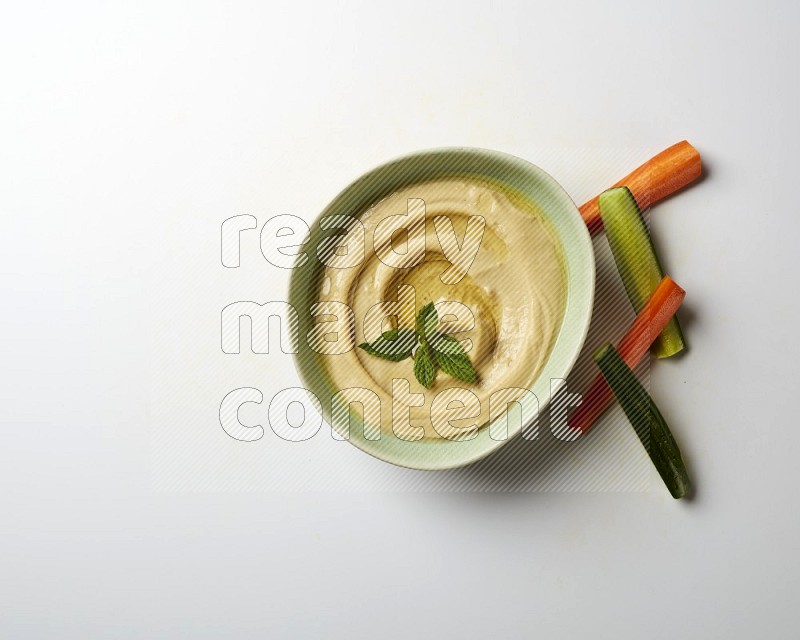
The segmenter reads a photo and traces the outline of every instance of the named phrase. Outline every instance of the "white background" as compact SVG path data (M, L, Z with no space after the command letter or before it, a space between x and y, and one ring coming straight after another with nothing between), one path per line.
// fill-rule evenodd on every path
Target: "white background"
M0 210L2 214L2 445L0 449L0 636L11 638L76 637L563 637L628 638L795 637L798 584L796 461L800 437L790 405L796 400L797 174L800 10L795 3L639 3L360 3L314 7L297 3L5 4L0 21ZM160 329L181 311L189 324L207 320L164 304L172 293L203 288L202 278L175 277L187 262L218 258L217 225L236 213L294 213L310 220L348 181L388 158L421 148L455 145L495 148L539 162L554 150L576 150L570 175L556 175L579 202L633 168L626 157L596 173L581 165L585 150L642 149L640 160L685 137L701 151L709 174L702 183L653 209L653 230L664 261L688 293L683 319L693 349L686 357L653 366L653 390L685 452L698 488L694 501L675 503L657 482L639 493L455 493L259 491L153 491L151 432L171 425L153 423L153 351ZM187 389L214 374L185 366ZM318 468L311 449L303 469Z

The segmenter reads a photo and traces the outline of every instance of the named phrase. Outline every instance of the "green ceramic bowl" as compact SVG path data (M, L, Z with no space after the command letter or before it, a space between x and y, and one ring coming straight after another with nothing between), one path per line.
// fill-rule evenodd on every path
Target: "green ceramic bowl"
M389 162L369 172L344 189L325 209L311 228L310 247L316 247L324 236L331 233L320 229L319 218L335 215L359 215L377 200L409 184L439 178L472 177L500 183L519 193L537 205L562 247L566 276L567 295L565 313L558 336L548 360L531 388L539 403L539 416L543 415L551 396L551 379L565 379L573 366L586 338L592 311L595 280L594 253L589 233L575 204L559 184L540 168L522 159L501 152L472 148L445 148L418 152ZM407 442L384 432L379 440L368 440L361 429L350 429L349 441L364 451L382 460L410 468L434 470L463 466L484 457L519 435L519 429L500 441L492 439L488 424L470 441L459 441L423 439L417 442ZM290 281L289 302L298 310L300 318L299 336L305 336L310 327L309 307L315 303L322 269L312 249L305 265L294 270ZM325 374L324 356L315 353L300 339L301 350L294 359L306 389L314 393L321 402L325 419L331 424L332 416L331 398L337 391Z

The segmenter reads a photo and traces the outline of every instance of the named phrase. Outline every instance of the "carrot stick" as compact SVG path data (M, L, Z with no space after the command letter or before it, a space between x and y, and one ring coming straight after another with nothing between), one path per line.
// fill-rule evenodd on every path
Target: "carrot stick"
M685 291L668 276L664 277L643 307L618 345L617 351L628 366L634 368L647 353L651 345L674 315L685 297ZM570 417L568 423L570 427L579 429L584 433L588 431L599 417L611 403L614 397L612 392L602 375L598 375L583 398L582 402Z
M699 178L702 172L701 156L691 144L684 140L666 149L655 156L613 185L613 187L626 186L631 190L640 209L646 209ZM580 211L592 235L598 233L602 228L597 196L580 207Z

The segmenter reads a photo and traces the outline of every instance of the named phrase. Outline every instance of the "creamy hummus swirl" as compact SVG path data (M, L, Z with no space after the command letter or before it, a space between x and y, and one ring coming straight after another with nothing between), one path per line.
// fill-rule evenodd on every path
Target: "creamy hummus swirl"
M355 313L355 343L368 342L376 336L365 336L365 321L381 301L397 301L399 290L405 311L391 321L412 329L414 316L426 302L436 302L441 329L461 340L479 377L474 385L457 380L439 370L434 384L427 390L414 378L412 358L397 362L380 359L358 348L323 358L328 376L337 389L360 387L374 391L380 399L382 438L394 434L405 439L416 439L424 428L424 438L464 439L490 421L490 396L506 388L511 391L494 399L515 400L515 389L529 389L541 371L556 340L565 309L565 275L560 247L534 204L500 187L474 178L452 178L409 185L381 200L360 215L366 248L361 264L344 269L325 267L317 297L320 303L335 301L346 303ZM450 285L440 277L452 266L442 247L448 236L438 232L433 219L448 217L458 242L463 246L469 219L478 215L486 221L479 247L465 275ZM386 232L376 239L376 226L391 216L402 222L400 215L424 205L424 255L408 249L403 255L403 233L393 234L390 244L395 247L393 267L386 264L379 257L386 249ZM452 386L470 390L480 402L479 416L447 421L448 412L431 413L436 395ZM407 379L414 400L399 405L395 392L395 408L407 411L410 421L393 421L393 383L395 379ZM414 302L408 302L409 285L413 288Z

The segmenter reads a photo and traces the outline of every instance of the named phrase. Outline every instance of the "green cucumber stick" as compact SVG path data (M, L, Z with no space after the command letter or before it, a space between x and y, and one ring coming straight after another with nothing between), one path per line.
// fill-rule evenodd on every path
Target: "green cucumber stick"
M690 480L680 450L665 421L652 399L631 370L611 344L604 344L594 354L594 360L640 439L647 450L654 465L673 497L677 499L684 497L690 491Z
M633 195L627 187L616 187L603 192L599 197L599 209L609 244L629 299L636 313L640 311L664 275L644 219ZM686 348L682 332L676 317L673 317L651 346L651 352L660 359L675 355Z

